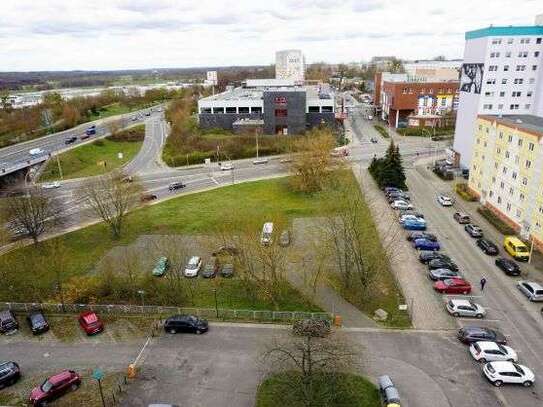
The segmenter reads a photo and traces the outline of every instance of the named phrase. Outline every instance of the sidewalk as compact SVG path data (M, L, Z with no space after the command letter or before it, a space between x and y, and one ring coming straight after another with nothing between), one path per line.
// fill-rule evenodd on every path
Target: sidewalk
M430 330L452 329L456 326L453 321L444 311L442 302L433 292L427 281L424 267L420 264L408 242L404 238L404 234L397 221L396 215L389 205L366 169L360 169L354 172L376 224L383 246L394 246L394 255L390 260L391 270L395 276L402 290L409 308L414 329ZM391 235L394 242L390 241Z

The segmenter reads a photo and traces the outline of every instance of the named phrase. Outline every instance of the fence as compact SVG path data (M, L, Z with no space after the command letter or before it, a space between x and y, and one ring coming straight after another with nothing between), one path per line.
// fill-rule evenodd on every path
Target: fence
M40 309L48 313L77 313L87 310L91 310L101 314L128 315L145 315L164 316L176 314L190 314L209 319L222 320L238 320L260 322L291 322L302 319L324 319L331 320L332 316L328 313L318 312L286 311L258 310L246 310L215 308L195 308L185 307L148 305L144 306L132 305L117 305L113 304L105 305L83 304L67 304L43 303L19 303L1 302L0 307L9 309L15 312L26 312L37 309Z

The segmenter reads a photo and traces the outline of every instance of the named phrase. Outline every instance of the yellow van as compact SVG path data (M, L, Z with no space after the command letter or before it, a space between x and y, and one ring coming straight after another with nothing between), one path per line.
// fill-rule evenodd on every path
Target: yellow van
M530 250L521 240L514 236L505 236L503 244L505 251L517 260L522 261L529 261L529 254Z

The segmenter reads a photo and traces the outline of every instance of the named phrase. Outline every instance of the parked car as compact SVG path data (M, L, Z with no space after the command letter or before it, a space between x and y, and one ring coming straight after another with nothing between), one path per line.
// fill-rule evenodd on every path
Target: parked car
M404 214L399 217L399 223L403 225L407 220L415 221L416 222L418 221L423 223L427 222L425 220L416 216L412 214Z
M494 256L499 254L499 250L498 248L493 242L486 238L481 238L476 241L477 246L486 254L492 256Z
M459 269L457 265L452 260L444 258L437 258L430 260L427 264L429 270L440 269L445 268L454 271L458 271Z
M413 207L413 205L408 202L404 200L396 200L392 202L391 207L394 209L412 209Z
M517 362L518 358L517 353L510 347L490 341L479 341L471 344L469 348L470 353L475 360L479 362L485 363L493 361L504 361Z
M467 233L473 238L481 238L483 237L483 233L482 229L478 226L470 223L471 224L467 224L464 228Z
M168 258L164 256L160 256L162 257L159 257L152 271L152 275L155 276L159 277L164 275L168 270L170 268L170 264Z
M453 263L452 259L444 253L440 253L431 251L430 252L426 251L422 251L419 255L419 261L424 264L428 264L431 261L436 259L440 259L446 261L450 263Z
M432 241L438 241L437 236L431 233L422 231L416 231L408 234L407 239L408 241L412 241L420 238L425 239Z
M187 186L182 182L174 182L169 184L168 189L170 191L172 191L184 188Z
M393 383L391 379L387 374L382 376L378 377L379 392L383 401L384 406L400 406L400 398L399 393Z
M49 325L42 311L38 311L34 311L30 313L27 317L27 321L32 332L35 335L49 331Z
M16 362L8 361L0 362L0 389L13 385L18 381L21 376L20 367Z
M458 223L463 224L469 224L471 221L471 219L469 215L464 213L459 212L455 212L453 215L453 217Z
M41 384L40 386L36 387L31 391L29 399L30 403L34 406L44 406L50 402L62 396L68 392L77 390L81 383L82 378L79 374L72 370L65 370L50 377Z
M205 320L193 315L179 314L181 315L175 315L167 318L164 324L164 330L169 333L173 334L180 333L194 333L199 334L209 331L208 322Z
M482 318L486 315L486 311L481 305L474 302L470 300L460 299L449 299L446 303L446 308L449 313L456 317L471 317Z
M233 264L229 263L225 263L227 264L223 264L220 271L220 275L225 278L228 278L233 277L234 272L234 268Z
M387 194L391 192L396 191L402 192L402 190L396 187L395 187L388 186L383 188L385 194Z
M19 326L18 322L14 314L11 310L0 311L0 333L8 334L14 332L18 330Z
M543 286L536 282L528 281L519 281L517 284L518 289L531 301L543 301Z
M412 215L423 220L425 219L425 215L420 212L418 212L413 209L406 209L402 210L399 210L399 219L401 216L408 215Z
M78 140L76 136L72 136L67 138L66 138L64 142L65 145L68 145L73 143Z
M455 278L437 281L434 284L434 290L440 293L445 294L461 294L466 295L471 292L471 284L467 281L462 278L455 277Z
M444 195L439 195L437 199L441 206L447 207L452 206L454 202L452 198L448 196Z
M521 240L514 236L505 236L503 244L505 251L510 255L516 260L521 261L528 261L530 256L530 250Z
M444 268L438 268L440 269L436 269L430 270L428 272L428 277L433 281L445 280L448 279L457 277L461 277L461 275L456 271Z
M410 197L408 194L401 192L393 192L391 193L386 195L387 201L390 203L395 202L393 201L399 200L410 201Z
M403 223L402 227L406 230L418 231L422 231L426 230L427 226L426 227L426 222L419 219L419 220L408 219Z
M507 343L505 336L498 331L486 327L476 326L466 326L458 330L457 337L462 343L469 344L480 341L490 341L504 345Z
M42 188L45 189L56 189L61 187L61 183L58 181L53 181L55 182L51 182L42 184Z
M84 134L80 135L80 140L85 140L90 138L90 134L86 133L82 133Z
M205 264L205 265L202 272L202 277L205 278L214 278L216 275L219 269L219 265L217 261L213 261L215 262Z
M290 233L288 230L284 230L281 234L279 240L279 245L282 247L286 247L290 245Z
M521 272L520 268L517 263L511 260L502 257L495 259L495 265L503 271L508 275L513 276L520 276Z
M264 245L270 245L272 242L272 238L274 226L273 222L265 222L263 226L261 234L261 244Z
M440 250L440 246L439 242L425 239L423 238L419 238L421 239L417 239L412 242L413 247L417 250L434 251L438 251Z
M104 325L97 314L93 311L83 311L79 316L78 320L80 325L87 335L93 335L102 332L104 329Z
M184 272L184 276L187 277L196 277L198 274L202 266L202 261L200 257L196 256L192 256L189 260L185 268Z
M483 372L485 376L494 386L499 387L504 384L521 384L526 387L529 387L533 385L535 380L535 375L530 369L525 366L515 363L507 361L497 361L486 363L483 368Z
M222 163L222 165L220 167L221 171L226 171L233 170L234 168L233 164L230 162L226 162L228 163Z
M158 199L158 196L155 194L142 194L140 197L140 201L142 202L146 202Z

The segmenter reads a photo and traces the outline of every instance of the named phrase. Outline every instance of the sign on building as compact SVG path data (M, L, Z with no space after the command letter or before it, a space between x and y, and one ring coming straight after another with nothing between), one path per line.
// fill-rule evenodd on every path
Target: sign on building
M207 71L207 81L210 85L215 86L218 84L218 76L217 71Z

